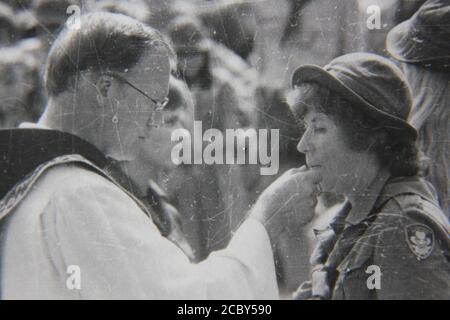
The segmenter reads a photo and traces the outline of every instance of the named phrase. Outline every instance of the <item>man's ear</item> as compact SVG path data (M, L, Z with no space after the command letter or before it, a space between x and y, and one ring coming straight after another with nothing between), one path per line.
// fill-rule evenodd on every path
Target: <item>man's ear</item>
M100 75L97 80L96 85L97 88L102 98L106 98L108 94L112 84L112 79L110 76L106 75Z

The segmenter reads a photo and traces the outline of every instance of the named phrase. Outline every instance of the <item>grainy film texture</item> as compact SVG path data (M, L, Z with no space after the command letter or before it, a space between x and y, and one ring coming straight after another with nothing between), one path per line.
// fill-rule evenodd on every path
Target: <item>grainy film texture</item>
M450 0L90 0L0 0L0 298L5 299L267 299L450 299ZM189 314L186 304L180 314Z

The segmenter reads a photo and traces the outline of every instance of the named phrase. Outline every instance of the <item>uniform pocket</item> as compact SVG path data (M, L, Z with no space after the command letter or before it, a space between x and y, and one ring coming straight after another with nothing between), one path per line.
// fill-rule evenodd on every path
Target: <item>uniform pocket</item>
M347 299L370 299L374 293L369 288L367 281L371 274L366 273L367 268L372 264L373 250L373 246L369 244L362 244L364 245L356 244L350 252L337 268L339 275L336 282L333 296L336 298Z

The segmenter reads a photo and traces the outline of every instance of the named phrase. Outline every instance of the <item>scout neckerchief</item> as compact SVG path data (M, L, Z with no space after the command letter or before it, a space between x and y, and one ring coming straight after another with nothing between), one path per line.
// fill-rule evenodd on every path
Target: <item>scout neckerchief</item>
M365 191L358 195L358 202L354 205L347 200L343 208L339 211L330 224L330 228L322 235L321 240L314 250L311 257L312 271L312 296L324 299L329 299L332 297L334 285L339 274L337 269L339 265L349 253L353 247L356 241L366 230L371 221L374 217L373 212L376 212L375 204L389 177L389 170L386 169L379 172L377 176Z

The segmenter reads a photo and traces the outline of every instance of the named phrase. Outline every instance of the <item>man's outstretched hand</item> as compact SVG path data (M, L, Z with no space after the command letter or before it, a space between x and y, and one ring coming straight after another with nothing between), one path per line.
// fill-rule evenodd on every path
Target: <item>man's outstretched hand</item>
M302 167L288 170L264 190L252 209L250 214L250 218L259 220L266 228L273 246L279 236L288 226L293 228L302 226L308 223L313 219L315 206L317 202L316 198L319 190L320 175L318 171Z

